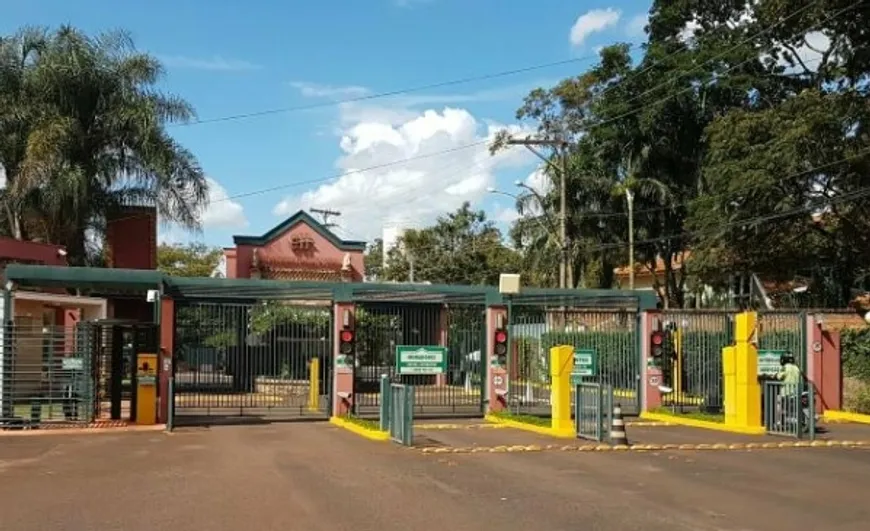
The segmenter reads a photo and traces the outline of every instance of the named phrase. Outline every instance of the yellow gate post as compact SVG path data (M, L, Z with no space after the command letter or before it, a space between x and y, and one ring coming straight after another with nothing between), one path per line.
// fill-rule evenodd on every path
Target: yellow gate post
M136 367L137 378L136 399L136 424L143 425L154 425L157 421L157 377L158 359L157 354L149 353L139 353L137 356Z
M563 345L550 348L551 404L551 429L561 435L570 435L574 433L571 417L571 384L570 379L574 363L574 347Z
M308 407L309 411L315 412L319 410L320 389L319 388L319 358L311 358L309 366L309 402Z
M761 390L757 375L758 357L756 338L757 312L742 312L735 317L735 345L723 349L723 363L725 424L737 431L748 433L765 433L761 421Z

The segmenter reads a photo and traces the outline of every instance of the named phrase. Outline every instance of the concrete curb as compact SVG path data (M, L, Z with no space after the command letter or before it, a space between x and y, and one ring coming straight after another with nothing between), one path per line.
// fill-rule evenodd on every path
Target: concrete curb
M552 428L510 420L491 415L486 415L484 420L495 424L526 431L555 438L568 438L572 439L576 438L576 434L574 430L559 431Z
M870 424L870 415L836 410L826 410L824 413L824 420L828 421L839 422L865 424Z
M329 423L367 439L380 442L389 441L390 438L389 433L377 430L368 429L362 426L338 417L330 417Z
M521 445L484 447L480 446L466 447L417 448L422 454L465 454L488 453L529 453L552 452L627 452L682 451L742 451L788 449L801 448L865 448L870 447L870 441L788 441L784 442L713 444L638 444L627 446L613 446L605 444L591 445Z
M765 435L766 431L764 427L754 428L749 428L728 426L722 423L686 418L682 418L678 416L660 413L643 412L640 416L641 419L671 423L682 426L732 433L747 435Z

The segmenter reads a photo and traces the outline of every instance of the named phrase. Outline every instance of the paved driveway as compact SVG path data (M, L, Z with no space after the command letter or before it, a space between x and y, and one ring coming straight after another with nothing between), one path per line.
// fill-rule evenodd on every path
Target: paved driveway
M722 530L865 529L870 513L865 494L870 488L870 451L857 449L805 449L749 452L561 453L430 455L384 443L370 442L322 422L275 425L231 426L179 431L174 434L144 433L0 437L0 528L17 531L90 530L150 531L164 529L341 531L446 530L552 531L571 530Z

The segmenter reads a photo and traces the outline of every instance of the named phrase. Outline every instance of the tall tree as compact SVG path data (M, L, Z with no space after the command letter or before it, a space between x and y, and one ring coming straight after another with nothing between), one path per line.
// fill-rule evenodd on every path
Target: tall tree
M157 251L157 270L170 275L188 277L209 277L219 264L223 253L221 248L208 246L203 243L189 243L184 245L178 244L174 245L166 244L159 245Z
M381 279L383 271L383 264L384 252L383 241L381 238L377 238L370 244L368 246L364 255L365 276L368 278L376 281Z
M395 248L389 252L387 268L383 273L386 280L407 281L411 279L412 262L415 281L426 281L434 283L486 285L497 284L500 273L517 273L521 267L519 254L504 245L501 232L487 219L483 211L472 210L470 204L466 202L457 211L438 218L434 225L420 230L409 230L402 237Z
M199 217L207 199L207 182L194 156L176 142L166 131L167 124L192 120L195 112L187 102L156 89L164 70L156 58L136 50L128 34L113 31L92 37L65 25L54 32L27 32L5 42L0 71L10 70L17 75L5 77L4 86L14 86L15 79L21 79L19 92L3 90L5 100L17 102L16 120L0 121L0 138L4 139L0 160L7 172L7 190L4 200L7 221L16 237L35 236L67 246L71 263L80 264L86 261L85 234L88 229L101 233L108 215L125 205L155 205L162 219L193 229L199 228Z

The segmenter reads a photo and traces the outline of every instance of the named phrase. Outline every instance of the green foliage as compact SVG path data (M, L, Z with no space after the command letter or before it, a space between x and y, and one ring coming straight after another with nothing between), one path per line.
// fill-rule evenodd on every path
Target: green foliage
M374 431L379 432L381 431L379 422L368 419L364 419L351 414L347 414L343 416L342 415L342 419L350 423L361 427L368 431Z
M0 39L0 163L5 169L7 184L1 198L3 206L0 218L6 232L18 239L36 239L66 245L71 264L82 265L92 258L96 249L88 249L85 233L90 230L101 236L107 219L125 205L155 205L162 221L178 223L186 228L197 229L208 190L206 178L194 156L175 141L166 130L167 124L192 120L196 114L185 100L160 92L159 86L164 70L157 58L136 50L128 33L110 32L93 36L66 25L56 29L28 28Z
M518 414L507 411L500 411L489 414L492 416L500 419L522 423L542 427L551 427L552 422L549 417L542 417L525 414Z
M439 218L433 226L420 230L409 230L400 239L398 246L390 251L386 270L382 272L384 280L409 281L411 274L411 260L414 268L414 280L449 284L496 285L500 274L518 272L520 265L519 254L503 245L501 232L487 219L483 211L473 211L467 202L455 212Z
M209 277L218 265L223 254L222 248L210 247L202 243L189 243L184 245L180 244L175 245L163 244L159 245L157 251L157 269L166 274L175 276L192 277Z
M843 376L854 378L865 383L870 384L870 328L864 328L860 329L846 329L841 332L841 353Z
M382 239L377 238L370 244L369 244L364 255L364 260L365 274L367 278L376 281L380 280L382 276L383 262L383 254L384 252Z

